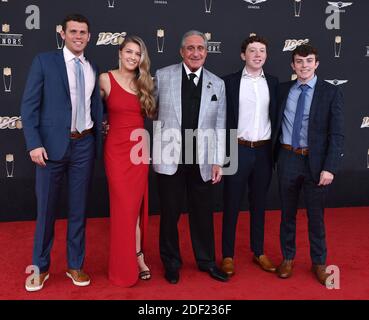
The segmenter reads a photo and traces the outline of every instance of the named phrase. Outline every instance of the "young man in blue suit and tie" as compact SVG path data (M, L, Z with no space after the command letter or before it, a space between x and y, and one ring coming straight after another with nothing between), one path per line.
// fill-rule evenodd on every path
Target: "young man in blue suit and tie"
M67 242L68 269L66 275L78 286L86 286L90 284L90 277L82 270L85 253L85 229L87 196L93 170L94 158L101 145L101 128L103 111L98 84L98 69L83 55L90 38L89 23L84 16L77 14L66 16L63 22L61 35L65 43L64 50L39 54L34 59L28 76L21 107L21 113L26 143L31 159L36 165L37 220L34 240L33 265L38 268L32 278L27 278L25 285L27 291L41 290L45 282L49 277L50 256L54 235L54 227L56 216L56 208L64 174L68 179L68 192L69 204Z
M238 131L235 139L227 138L227 143L237 144L238 156L238 169L234 175L225 176L224 183L224 203L222 245L223 260L222 265L223 271L230 275L234 275L234 253L236 229L239 211L242 199L247 188L250 212L250 245L253 252L253 259L264 271L275 272L276 268L264 253L264 227L266 198L272 175L272 137L274 133L278 79L263 72L263 66L267 57L267 40L259 36L253 35L243 41L241 48L241 58L245 63L244 68L236 73L224 77L226 87L227 107L227 134L232 130Z
M296 245L295 241L296 233L296 216L298 205L298 198L302 188L304 192L304 198L307 211L310 246L310 254L312 262L312 270L319 282L325 285L328 275L326 271L326 259L327 253L324 222L324 209L328 188L336 175L339 163L343 155L344 132L343 115L343 96L339 87L329 84L316 76L315 72L319 64L318 51L310 45L301 45L293 51L291 65L297 76L297 81L291 81L280 85L278 100L279 111L277 125L278 134L274 142L278 160L277 166L282 213L280 231L280 238L283 260L277 271L279 278L289 278L292 274Z

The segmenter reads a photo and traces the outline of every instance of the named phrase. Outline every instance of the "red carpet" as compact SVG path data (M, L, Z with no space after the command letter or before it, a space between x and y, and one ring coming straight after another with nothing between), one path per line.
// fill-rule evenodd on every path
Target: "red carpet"
M236 266L236 275L227 283L217 282L196 268L192 252L186 215L182 216L179 227L183 262L180 281L177 285L170 285L163 279L163 271L158 252L158 238L159 216L151 216L149 221L148 248L146 255L153 274L152 281L139 281L134 288L122 288L111 285L107 278L109 220L105 218L89 219L87 227L87 250L85 269L92 278L91 286L83 288L75 287L65 275L66 257L65 234L66 220L59 220L56 224L56 236L53 249L51 271L50 277L43 290L33 293L26 292L24 288L25 270L31 259L35 222L0 223L1 264L0 269L0 299L150 299L154 300L175 299L212 299L216 300L251 299L369 299L369 243L368 239L369 217L369 208L326 209L326 222L328 249L328 263L340 266L340 290L328 290L317 282L310 271L310 264L306 216L303 210L298 214L297 252L293 277L286 280L279 279L276 275L263 272L251 261L252 255L249 249L249 214L241 214L238 227L235 262ZM265 252L276 264L281 260L279 244L279 211L270 211L266 218ZM221 214L215 214L217 258L219 263L221 258Z

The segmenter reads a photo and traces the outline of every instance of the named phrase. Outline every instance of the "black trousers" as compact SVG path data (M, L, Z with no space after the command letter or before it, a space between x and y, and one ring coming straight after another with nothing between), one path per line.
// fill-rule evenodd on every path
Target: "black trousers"
M234 256L235 239L237 222L241 203L246 190L248 191L248 198L250 214L250 243L251 249L256 256L264 255L264 237L265 209L267 197L267 192L271 181L272 171L271 144L269 143L257 148L252 148L242 145L238 145L238 171L233 175L224 177L224 199L222 241L222 248L223 258Z
M160 204L161 210L159 244L161 260L167 270L178 270L182 264L180 253L177 224L182 210L185 195L187 195L187 199L189 215L189 222L192 245L196 261L199 267L206 269L215 265L215 251L214 238L213 215L213 187L210 181L204 182L201 177L198 165L179 165L177 172L173 175L158 174L158 183Z
M310 172L308 156L297 155L291 151L281 149L279 154L278 165L278 172L279 188L281 203L281 210L282 212L280 230L280 240L283 257L285 259L294 259L296 252L296 217L298 206L298 200L301 190L303 190L308 220L308 230L310 245L310 253L311 259L314 264L325 264L326 260L327 252L325 236L324 215L324 210L328 186L318 186L318 182L314 181Z

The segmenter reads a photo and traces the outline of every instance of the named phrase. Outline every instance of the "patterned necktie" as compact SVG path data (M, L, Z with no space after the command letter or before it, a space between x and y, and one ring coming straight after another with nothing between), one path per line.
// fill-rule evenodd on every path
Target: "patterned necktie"
M307 90L310 87L306 84L303 84L299 86L299 87L302 91L299 96L296 109L294 121L293 125L292 138L292 147L295 148L299 148L300 146L300 136L304 111L305 101Z
M76 117L76 129L80 134L85 128L85 82L82 63L78 57L74 58L76 69L76 90L77 96Z

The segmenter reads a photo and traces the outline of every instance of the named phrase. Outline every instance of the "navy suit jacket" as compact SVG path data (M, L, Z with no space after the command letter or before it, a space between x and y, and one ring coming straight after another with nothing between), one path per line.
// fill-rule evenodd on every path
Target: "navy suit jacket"
M343 156L344 134L343 95L339 87L328 83L318 78L314 92L312 103L310 109L308 131L309 164L311 173L315 181L319 183L321 170L328 171L333 174L336 174L340 161ZM280 145L279 137L282 133L281 129L282 125L283 116L290 89L297 81L290 81L279 85L278 103L279 111L278 110L277 129L278 134L274 137L274 141L276 156L276 160Z
M238 129L239 111L239 93L242 74L243 69L235 73L223 77L225 84L226 91L227 113L226 117L227 139L227 154L229 157L230 149L230 129ZM278 78L265 73L266 80L269 88L270 101L269 108L269 114L271 122L272 136L272 141L275 133L275 128L277 113L277 100Z
M28 152L29 151L39 147L45 147L49 160L60 160L64 155L69 144L70 140L72 110L67 72L62 50L38 54L34 59L29 73L21 105L21 116L26 143ZM96 81L94 90L91 97L91 116L94 123L94 132L96 143L96 154L100 153L102 141L101 132L103 108L100 96L98 81L98 70L96 66L90 62L96 74Z

